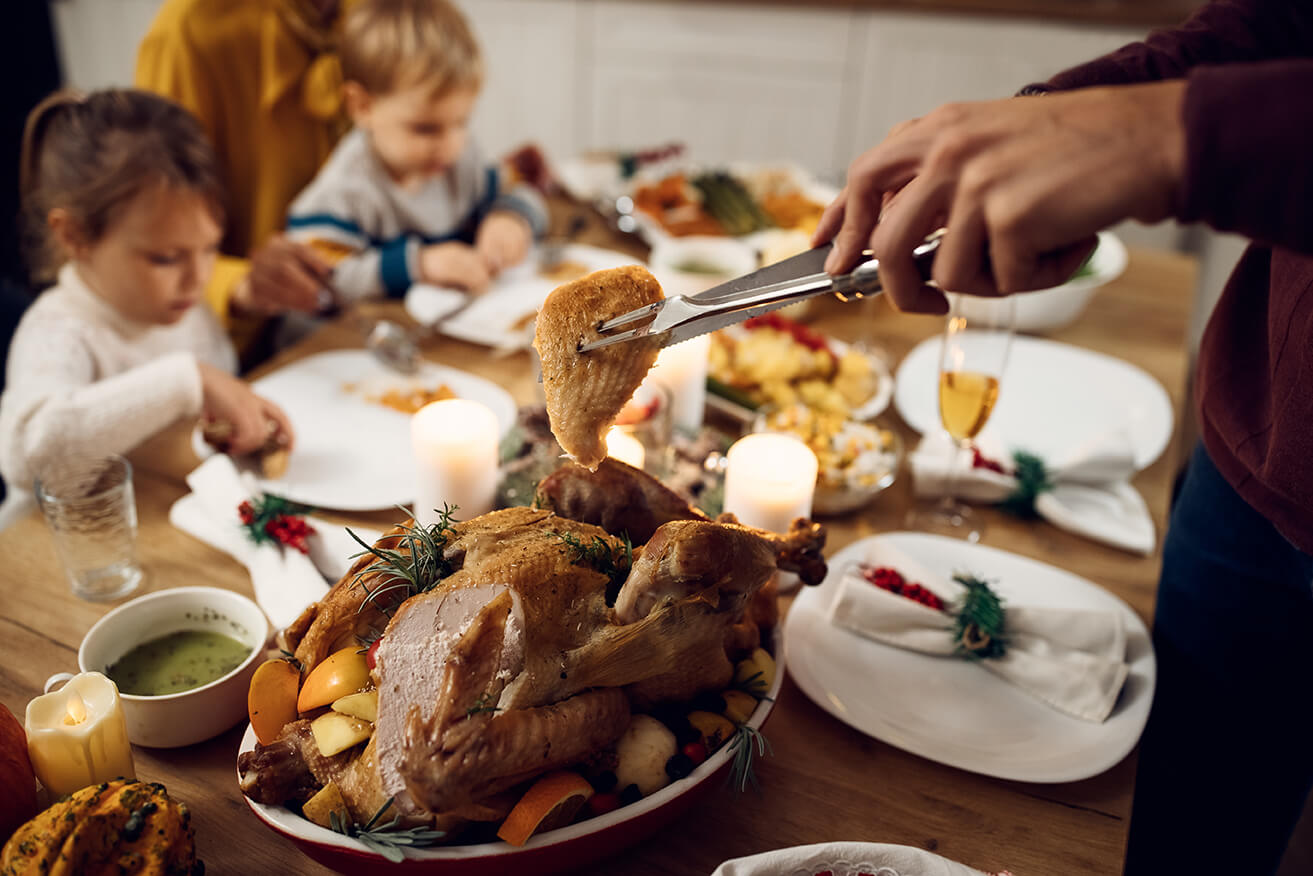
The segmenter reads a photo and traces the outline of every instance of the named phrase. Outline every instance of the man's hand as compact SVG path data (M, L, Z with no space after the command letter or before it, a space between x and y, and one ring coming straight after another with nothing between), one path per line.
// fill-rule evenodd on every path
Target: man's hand
M495 276L503 270L517 265L527 257L532 240L532 233L528 223L520 214L507 210L499 210L488 214L481 223L476 234L475 247L483 258L490 275Z
M316 312L321 308L321 293L331 276L331 267L310 247L291 240L280 234L272 237L251 256L251 272L234 290L230 303L237 314L275 315L289 311Z
M483 257L475 248L461 242L449 242L425 246L420 253L420 271L423 281L434 285L460 288L475 294L484 292L490 283L490 275Z
M825 268L835 275L852 269L863 249L870 248L879 260L883 285L900 310L943 313L947 306L940 291L922 284L911 251L938 226L948 229L935 261L932 280L943 289L982 295L996 295L1055 286L1066 280L1094 247L1096 232L1127 217L1153 223L1171 216L1186 162L1182 114L1185 82L1174 81L946 106L895 128L887 139L852 162L846 187L821 217L812 245L835 241Z

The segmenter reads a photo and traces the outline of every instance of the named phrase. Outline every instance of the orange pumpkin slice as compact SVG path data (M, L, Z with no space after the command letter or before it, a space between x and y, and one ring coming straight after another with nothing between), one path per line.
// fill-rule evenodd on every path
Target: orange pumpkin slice
M512 846L523 846L533 834L568 825L594 792L589 782L577 773L566 771L554 771L544 775L535 782L510 812L498 831L498 836Z

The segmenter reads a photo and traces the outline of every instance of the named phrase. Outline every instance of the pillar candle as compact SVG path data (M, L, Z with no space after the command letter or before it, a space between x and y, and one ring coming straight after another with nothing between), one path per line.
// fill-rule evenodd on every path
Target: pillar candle
M779 533L786 533L793 518L810 516L819 463L814 453L805 443L789 435L770 433L757 433L745 436L730 447L727 456L724 509L735 514L743 524Z
M485 405L467 399L449 399L432 403L420 409L412 419L412 444L417 466L416 498L415 502L416 520L422 525L432 525L445 505L457 506L457 519L466 520L492 510L498 479L499 426L495 414Z
M706 385L711 337L708 333L660 350L656 364L650 373L650 378L670 390L672 401L672 417L675 428L688 433L696 433L701 429L705 413Z
M121 777L135 778L135 771L124 717L117 688L113 681L97 671L75 675L61 690L34 698L27 706L25 724L29 754L36 776L53 797L69 794L84 787Z
M643 469L645 463L646 451L641 441L618 426L613 426L608 433L606 440L608 455L638 469Z

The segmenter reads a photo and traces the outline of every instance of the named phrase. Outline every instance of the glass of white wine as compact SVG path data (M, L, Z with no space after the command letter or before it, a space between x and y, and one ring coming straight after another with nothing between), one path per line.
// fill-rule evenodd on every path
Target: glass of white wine
M969 465L972 442L985 427L996 404L1013 334L1015 304L1012 297L970 299L968 306L962 306L966 296L948 293L950 307L943 337L938 383L938 394L941 423L957 448L949 468L944 496L932 509L913 513L911 525L977 542L983 532L983 524L973 512L956 498L958 476L964 465Z

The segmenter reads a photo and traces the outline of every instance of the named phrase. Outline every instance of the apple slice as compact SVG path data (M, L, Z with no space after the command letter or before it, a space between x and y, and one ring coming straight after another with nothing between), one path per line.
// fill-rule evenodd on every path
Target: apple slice
M378 706L378 690L371 690L357 693L349 694L335 701L330 705L333 711L373 723L377 720Z
M369 739L373 732L373 725L360 719L336 712L330 711L313 720L311 724L311 731L320 754L325 757L330 757Z
M297 698L300 675L296 666L286 660L274 659L264 662L254 673L248 689L248 713L251 725L260 744L269 745L277 739L286 725L298 718Z
M296 704L298 711L303 713L329 704L347 695L366 688L370 681L369 671L364 655L354 646L335 652L314 668L306 678Z

